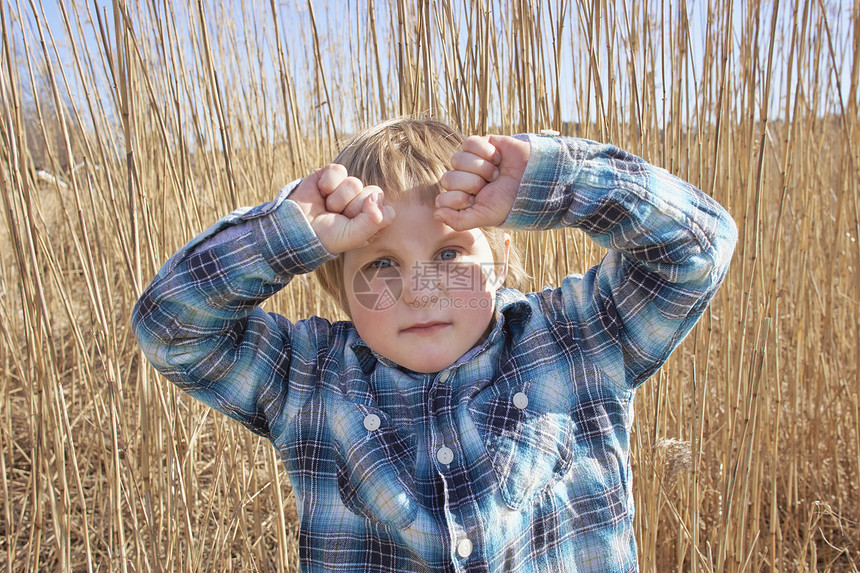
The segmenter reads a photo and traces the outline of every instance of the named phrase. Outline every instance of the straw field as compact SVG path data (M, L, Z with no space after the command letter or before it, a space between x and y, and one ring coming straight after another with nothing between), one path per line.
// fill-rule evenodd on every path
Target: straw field
M282 185L330 161L343 137L362 125L399 114L429 114L476 134L551 130L617 144L697 184L728 208L740 227L740 241L727 281L701 322L666 365L637 395L633 458L640 562L643 571L857 571L860 566L860 221L860 121L857 90L860 67L860 2L821 0L670 2L635 0L402 0L92 1L0 0L0 113L0 261L0 571L298 571L297 524L288 480L270 444L178 392L146 365L130 333L129 314L137 296L171 253L226 212L270 199ZM597 262L602 253L577 231L517 234L536 289ZM266 306L294 320L313 314L339 317L310 276L298 278Z

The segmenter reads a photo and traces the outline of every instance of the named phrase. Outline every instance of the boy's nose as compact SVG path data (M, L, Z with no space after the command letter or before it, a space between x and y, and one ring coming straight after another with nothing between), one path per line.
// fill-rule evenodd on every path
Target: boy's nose
M445 291L443 270L440 266L432 263L417 263L412 266L404 279L403 292L403 298L408 304L424 306L438 300L440 295Z

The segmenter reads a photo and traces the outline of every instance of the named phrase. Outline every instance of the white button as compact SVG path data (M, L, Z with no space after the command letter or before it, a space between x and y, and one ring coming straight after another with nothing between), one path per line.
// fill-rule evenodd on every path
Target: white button
M469 557L473 549L473 544L468 538L464 538L458 543L457 548L457 552L460 557L465 558Z
M450 464L454 458L454 453L450 448L443 446L437 452L437 459L441 464L446 465Z
M445 383L448 379L450 375L450 371L445 371L440 374L438 380L441 383Z
M520 410L524 410L528 405L529 401L527 395L522 392L517 392L513 397L513 403L516 408Z
M364 419L364 426L366 430L370 431L374 431L380 427L381 421L378 415L374 414L368 414Z

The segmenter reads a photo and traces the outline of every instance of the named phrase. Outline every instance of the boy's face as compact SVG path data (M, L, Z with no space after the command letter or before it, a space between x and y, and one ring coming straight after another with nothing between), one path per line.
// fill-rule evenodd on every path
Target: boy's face
M345 252L343 261L344 285L351 316L359 335L375 352L404 367L422 373L437 372L447 367L485 338L494 314L495 295L503 280L506 260L496 266L491 248L483 232L477 229L457 232L433 217L434 207L401 201L393 204L397 216L392 224L367 246Z

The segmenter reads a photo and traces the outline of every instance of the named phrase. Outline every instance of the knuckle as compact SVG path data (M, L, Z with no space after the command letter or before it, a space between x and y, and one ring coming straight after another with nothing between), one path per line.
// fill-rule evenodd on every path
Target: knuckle
M484 180L481 175L472 173L474 174L469 174L469 176L464 183L464 187L469 191L476 191L480 189L484 184Z
M338 186L342 178L340 173L330 165L324 168L321 173L319 179L319 186L325 190L330 192L335 190Z
M485 150L488 144L488 140L486 138L479 136L471 136L467 139L468 145L468 149L472 150L479 153Z
M439 200L437 203L439 207L446 208L453 208L453 203L451 195L454 192L451 192L439 197L441 198Z
M496 167L491 163L487 163L483 165L482 173L482 177L487 181L491 181L495 172Z
M363 184L357 177L351 176L347 176L344 181L343 184L349 188L354 190L358 190L363 188Z
M469 163L474 156L475 155L466 151L461 151L456 153L452 157L452 165L458 168L461 168Z

